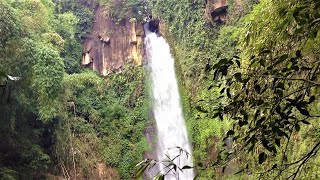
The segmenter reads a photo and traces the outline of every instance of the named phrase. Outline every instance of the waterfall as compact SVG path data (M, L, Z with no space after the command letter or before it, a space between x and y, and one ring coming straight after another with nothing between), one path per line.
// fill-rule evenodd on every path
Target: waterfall
M181 108L180 99L174 65L174 60L170 52L170 48L164 38L148 30L148 23L145 26L145 32L146 36L145 41L146 52L151 75L153 104L153 111L157 126L157 133L158 137L157 142L157 157L159 161L168 160L167 154L172 159L178 155L180 151L175 147L180 147L191 155L191 149ZM194 176L193 169L184 169L182 172L177 169L178 174L171 172L165 177L168 180L178 179L183 180L192 180ZM186 154L182 154L173 162L181 168L187 165L188 166L193 167L191 156L186 156ZM164 174L168 171L167 169L163 170L165 166L161 164L159 168Z

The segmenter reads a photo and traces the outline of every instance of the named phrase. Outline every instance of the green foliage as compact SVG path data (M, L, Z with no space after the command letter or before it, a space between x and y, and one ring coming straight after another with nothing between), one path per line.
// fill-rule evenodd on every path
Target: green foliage
M0 178L8 180L14 180L18 178L18 173L15 171L11 169L5 168L0 168Z
M88 34L90 33L92 28L94 15L93 13L94 9L89 7L84 4L80 3L76 0L71 0L69 1L60 1L57 3L56 10L59 13L63 16L65 16L62 18L67 18L65 22L69 25L74 23L76 22L75 34L70 34L71 36L75 35L77 38L77 40L83 41ZM66 30L64 26L61 30ZM77 20L73 21L75 20L73 16L75 16ZM70 14L72 13L73 15Z
M1 21L0 24L0 28L1 30L0 35L1 49L2 49L6 42L11 38L20 34L21 31L20 28L21 25L19 19L18 21L18 16L16 11L9 3L5 1L1 1L0 4L0 13L1 11L0 17Z
M70 102L75 103L75 111L77 119L71 126L72 131L80 141L84 142L83 135L90 133L97 137L97 144L92 146L98 147L97 155L101 156L106 164L117 169L122 179L130 179L133 175L133 167L138 160L142 158L142 155L148 146L143 133L148 117L148 94L145 88L145 77L143 69L131 67L129 67L121 74L112 75L105 80L99 77L93 72L86 72L79 74L69 75L65 77L63 83L67 89L65 98ZM70 111L69 117L73 117L73 111Z
M75 37L73 36L75 35L77 28L76 30L76 26L78 23L78 19L74 14L70 12L65 12L67 13L59 14L58 13L57 19L57 23L56 27L57 31L64 39L69 38Z
M0 69L4 70L10 75L19 77L20 81L7 81L5 87L1 89L2 96L0 106L1 135L0 152L1 156L0 163L2 175L7 178L14 178L18 176L24 179L30 179L37 175L47 171L52 162L47 149L52 139L47 133L47 126L42 122L50 121L52 117L56 115L60 105L57 103L59 94L57 94L62 92L60 84L64 73L63 64L59 55L59 45L58 40L62 38L51 30L55 29L50 24L54 21L53 10L54 3L47 1L9 1L5 0L0 2L1 6L0 20L2 28L4 34L0 40L1 47L0 64ZM57 40L53 41L45 35L49 33L54 34Z
M221 122L218 117L212 118L213 114L207 116L208 112L213 113L215 108L221 101L219 94L220 89L215 87L216 83L212 81L211 73L209 68L220 58L227 57L234 54L239 36L240 26L241 21L238 20L251 10L252 5L257 2L251 1L242 1L242 6L238 7L229 5L227 21L225 25L219 25L213 22L208 22L204 17L204 9L205 5L203 1L166 1L154 1L150 2L153 16L163 20L162 26L163 32L170 44L172 48L171 50L175 57L180 85L180 91L182 95L183 107L189 134L192 143L194 160L195 164L203 164L203 167L196 167L200 179L212 179L217 178L216 172L209 164L217 157L218 151L224 148L218 139L222 139L226 131L230 126L231 122L225 121Z
M63 59L65 71L69 74L82 72L81 71L82 67L81 69L80 61L79 61L82 57L82 47L80 43L74 38L70 39L64 43L64 48L61 53L61 58Z
M64 43L64 47L61 53L65 66L66 72L70 74L73 73L78 73L81 71L80 62L79 60L82 58L82 48L81 44L91 31L93 24L94 15L93 14L94 9L87 6L76 1L60 1L56 7L57 17L56 23L55 27L57 32L62 36L65 41Z
M191 155L180 147L175 147L173 148L168 149L168 151L174 151L174 152L178 151L180 153L178 153L172 158L171 158L167 155L166 154L167 158L161 161L156 160L152 159L146 159L142 161L136 165L136 169L137 169L135 178L138 179L147 171L153 168L154 166L165 165L165 167L158 172L155 172L155 176L150 178L152 179L159 180L164 180L165 176L169 175L168 174L172 177L179 179L179 174L184 172L185 171L194 168L187 165L183 166L180 165L180 161L181 157L190 158L191 158Z
M0 178L5 179L14 179L18 177L24 179L42 178L43 174L50 173L59 175L63 174L68 178L75 178L77 173L85 177L93 177L92 167L103 161L108 165L118 170L122 179L131 179L133 175L133 166L142 156L147 147L147 143L143 133L149 114L148 92L145 88L145 77L144 70L140 68L128 67L122 74L112 75L105 79L90 71L81 72L80 63L82 52L81 42L90 30L93 22L93 9L76 1L58 1L54 4L51 0L34 1L30 0L16 1L5 0L0 2L0 68L1 84L0 121L2 125L0 129ZM19 77L19 81L6 80L7 74Z
M187 116L187 123L194 149L195 162L203 162L205 168L199 168L200 179L213 179L216 171L211 168L210 160L207 153L212 152L211 144L215 145L217 150L225 150L213 141L213 136L223 139L227 127L234 127L234 131L229 131L229 135L234 133L236 152L244 146L248 147L250 153L229 154L239 165L239 172L245 172L243 176L239 173L239 177L248 177L247 172L253 178L274 178L280 170L281 177L318 177L317 173L307 173L316 167L311 164L317 162L318 141L310 136L317 135L312 124L318 119L318 112L313 108L318 102L317 97L318 77L319 41L319 2L314 0L294 1L243 1L241 7L233 5L234 1L230 0L226 25L218 26L213 23L205 22L203 18L203 3L182 1L150 1L154 16L158 17L164 21L164 34L171 43L180 77L180 87L183 93L183 98L184 111ZM301 158L303 159L292 166L291 170L283 173L279 161L288 160L283 165ZM211 81L221 76L222 87L217 88L217 82ZM226 125L221 125L219 119L227 120ZM288 119L289 124L281 124ZM251 138L252 133L259 137ZM251 141L256 138L255 144ZM310 163L305 165L304 160ZM261 165L259 165L259 153ZM253 5L259 3L252 9ZM245 168L248 163L249 168ZM254 172L264 172L259 174ZM235 54L239 55L232 58Z
M107 14L111 17L113 21L118 22L119 22L125 19L133 20L133 19L138 21L139 22L143 22L144 18L149 14L148 10L147 1L143 0L124 0L120 1L116 0L100 0L100 3L107 6Z
M216 110L215 116L225 117L233 120L233 135L237 148L238 154L227 154L227 159L233 158L245 151L253 155L248 157L238 156L248 164L242 164L245 168L239 171L263 172L255 177L266 178L297 178L318 177L318 172L311 174L303 171L315 168L313 163L318 162L319 143L317 139L306 138L309 130L313 129L310 125L319 118L318 112L311 109L319 102L317 94L319 83L317 78L319 74L318 49L313 47L312 42L317 43L317 33L320 27L317 22L320 3L315 1L302 1L289 3L285 1L263 1L246 17L240 33L240 37L241 52L240 57L236 56L229 59L222 59L208 69L214 69L213 79L218 79L222 82L221 93L226 99ZM297 146L298 142L307 146ZM307 139L299 139L303 136Z
M38 101L39 105L38 106L39 110L40 118L45 121L50 120L55 117L56 117L59 110L60 103L58 98L62 91L62 87L61 83L64 73L64 66L62 61L57 52L47 47L42 44L41 43L34 56L36 61L33 67L34 78L33 82L33 86L36 91L38 97Z
M117 152L119 154L110 159L113 159L112 164L118 164L120 174L122 178L129 179L133 177L133 168L135 164L142 156L147 147L147 143L143 133L147 120L149 109L148 89L145 88L145 75L143 70L138 68L133 68L127 68L122 74L113 75L108 82L108 87L112 88L114 93L113 100L110 101L114 103L110 107L111 109L105 112L106 118L114 119L113 122L103 122L103 127L108 126L103 131L101 130L102 133L108 134L108 136L105 140L106 144L114 144L114 150L111 155ZM105 159L108 163L110 155L105 154ZM109 94L112 92L109 88ZM119 138L121 139L121 143L119 143ZM119 107L119 103L123 105ZM118 159L114 157L119 157Z
M263 1L245 18L241 36L240 37L240 44L243 48L244 54L250 57L250 53L255 54L265 48L276 51L289 51L292 53L301 48L308 38L314 39L317 34L319 24L317 20L319 18L318 7L318 3L311 0L305 0L299 2L289 3L282 1ZM290 42L293 45L286 45Z

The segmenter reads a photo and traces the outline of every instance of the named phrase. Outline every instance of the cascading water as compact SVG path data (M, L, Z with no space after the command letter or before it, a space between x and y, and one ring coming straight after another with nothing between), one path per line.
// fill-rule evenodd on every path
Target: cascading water
M191 155L191 150L180 103L180 99L174 67L174 60L170 52L170 48L163 37L159 37L157 34L153 33L148 30L148 24L145 24L145 31L146 36L145 40L146 52L148 59L151 72L153 103L153 110L157 126L157 133L158 137L157 146L157 157L160 162L168 159L167 154L172 159L178 155L180 151L177 147L181 148L190 154L188 157L186 154L182 154L173 162L181 168L185 166L193 167ZM185 169L181 172L177 169L178 174L171 170L166 176L167 180L177 179L184 180L192 180L194 177L193 169ZM164 174L168 171L163 164L159 168Z

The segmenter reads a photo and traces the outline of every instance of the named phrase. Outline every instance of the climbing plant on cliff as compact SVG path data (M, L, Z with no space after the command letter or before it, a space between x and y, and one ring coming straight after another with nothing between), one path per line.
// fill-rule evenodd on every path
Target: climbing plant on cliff
M239 172L250 174L258 172L255 176L265 178L283 178L294 179L306 177L319 177L319 172L313 164L319 162L319 153L320 147L318 125L320 114L316 107L319 102L318 95L320 83L318 78L320 74L319 67L320 49L316 47L319 40L320 22L320 2L308 0L302 1L262 1L245 19L240 42L243 53L238 56L222 59L207 70L213 69L213 78L220 81L221 98L226 98L220 105L215 107L216 112L213 117L218 117L222 120L228 119L233 121L233 129L227 132L226 138L233 138L236 146L236 153L225 152L220 154L217 164L239 157L246 160ZM241 156L241 153L250 153L257 159L251 162L249 157Z

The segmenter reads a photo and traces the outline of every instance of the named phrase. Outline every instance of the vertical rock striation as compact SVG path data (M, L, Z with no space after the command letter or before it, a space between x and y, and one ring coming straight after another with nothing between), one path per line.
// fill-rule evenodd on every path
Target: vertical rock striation
M106 76L111 73L121 72L125 64L134 65L138 65L138 66L142 64L142 38L144 33L142 25L138 23L134 20L125 19L119 22L112 21L110 17L108 17L105 6L99 6L99 5L95 7L95 11L94 24L91 32L84 41L83 46L83 54L82 65L89 67L99 72L102 76Z

